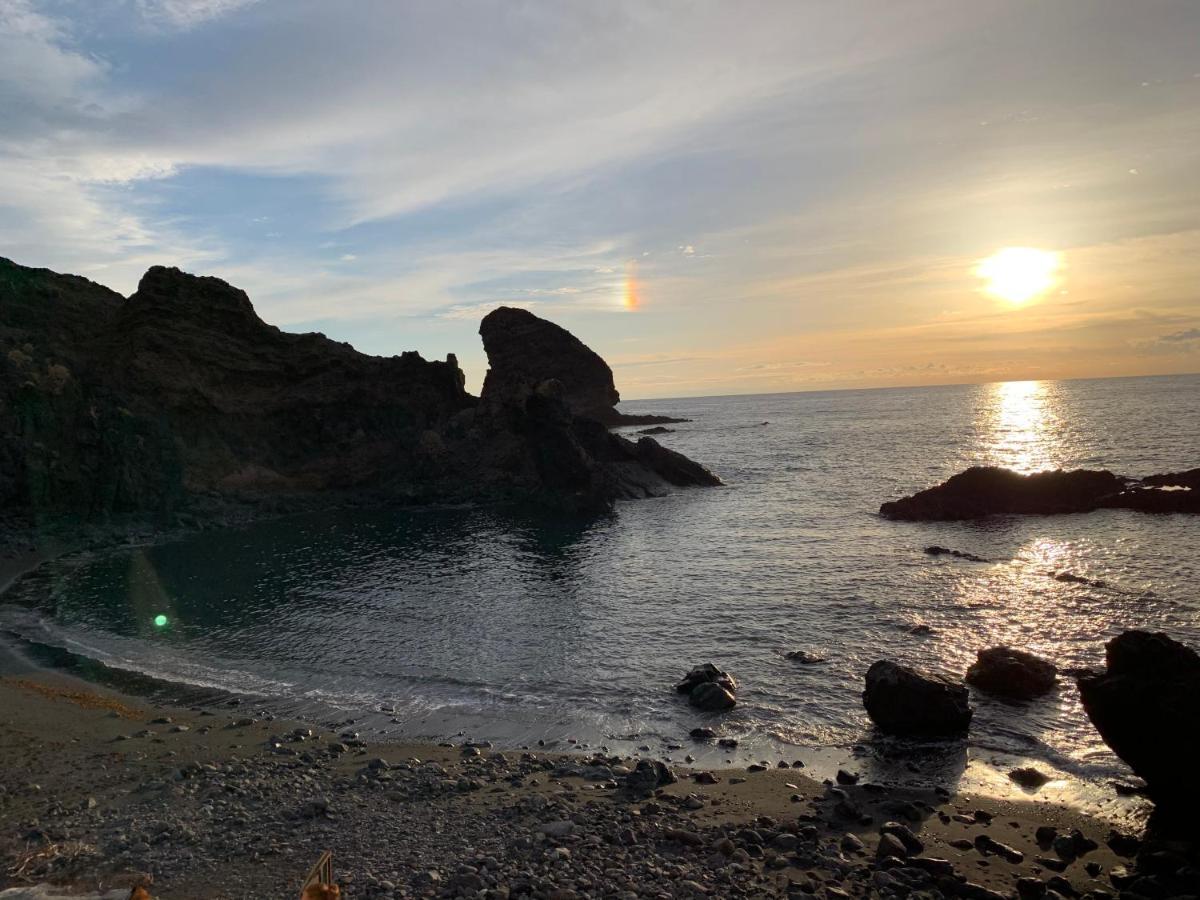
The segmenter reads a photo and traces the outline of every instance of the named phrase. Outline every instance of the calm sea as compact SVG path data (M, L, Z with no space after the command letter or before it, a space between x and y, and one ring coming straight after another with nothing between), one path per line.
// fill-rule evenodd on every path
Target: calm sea
M930 754L874 738L861 706L862 674L874 659L889 658L961 676L979 648L1001 644L1029 649L1070 667L1098 664L1105 639L1131 626L1162 629L1200 648L1200 521L1116 511L1049 518L995 518L975 523L899 524L877 517L879 502L925 488L974 463L1028 470L1087 467L1141 475L1200 466L1200 376L742 396L629 403L629 410L692 417L660 440L718 471L729 486L620 505L615 514L591 522L521 516L476 508L306 516L93 559L18 585L0 605L0 627L35 655L53 647L161 680L252 695L265 707L326 722L353 717L363 734L401 738L469 737L510 746L557 741L712 763L803 758L818 775L849 759L868 773L907 760L898 770L937 769L938 777L1005 794L1007 768L1027 760L1059 778L1040 795L1102 808L1113 797L1109 781L1129 776L1091 730L1069 678L1053 696L1029 705L1009 705L977 695L970 742ZM741 681L738 709L716 718L691 711L670 688L689 667L706 660L728 669ZM702 724L742 739L737 752L699 751L686 735ZM924 554L931 543L977 554L986 564ZM802 648L828 661L805 667L784 656Z

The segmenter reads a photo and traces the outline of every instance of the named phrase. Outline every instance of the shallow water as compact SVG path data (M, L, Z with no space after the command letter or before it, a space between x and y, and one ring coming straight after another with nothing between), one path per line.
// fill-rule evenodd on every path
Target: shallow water
M961 675L979 648L1006 643L1046 655L1065 667L1098 664L1105 639L1128 627L1160 628L1200 647L1200 541L1195 518L1114 511L1048 518L1001 517L975 523L894 523L876 516L879 503L931 485L974 463L1021 469L1106 467L1127 475L1177 470L1200 465L1200 375L697 399L628 403L632 410L693 417L659 440L714 468L729 486L620 505L616 514L592 521L521 517L493 510L454 509L305 516L101 557L18 584L0 607L0 628L25 639L170 681L261 695L289 711L331 717L348 710L378 734L426 738L465 734L515 745L550 737L658 752L699 724L715 724L743 739L741 757L833 759L872 736L860 700L863 671L882 656ZM958 774L973 759L1008 765L1027 758L1064 777L1057 790L1065 799L1099 798L1108 779L1128 776L1088 723L1067 678L1056 695L1023 707L978 697L969 745L947 763ZM670 688L689 666L709 659L732 671L741 683L738 709L716 720L690 710ZM923 553L933 543L991 559L983 564ZM828 658L806 667L784 657L797 648Z

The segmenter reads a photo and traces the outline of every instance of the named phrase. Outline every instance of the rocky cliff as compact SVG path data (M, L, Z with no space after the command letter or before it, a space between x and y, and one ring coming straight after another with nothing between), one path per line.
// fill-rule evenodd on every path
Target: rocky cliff
M0 259L0 509L33 524L71 525L125 517L165 524L210 515L230 504L281 509L353 499L388 501L531 501L571 509L601 509L615 499L661 494L673 486L720 483L710 472L646 438L636 444L610 433L601 420L617 398L611 372L601 359L567 331L521 310L519 316L493 313L483 329L490 367L482 400L467 393L455 357L429 362L413 352L387 358L368 356L319 334L288 334L260 320L245 293L216 278L192 276L171 268L152 267L128 299L82 278L31 269Z

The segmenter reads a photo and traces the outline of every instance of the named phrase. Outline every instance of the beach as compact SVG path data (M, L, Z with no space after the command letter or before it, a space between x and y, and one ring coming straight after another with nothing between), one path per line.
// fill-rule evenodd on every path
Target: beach
M335 732L262 716L245 705L203 710L154 705L54 672L30 670L0 677L0 836L0 887L47 882L91 892L152 880L154 895L171 899L295 896L302 878L324 850L330 850L345 897L636 897L901 896L924 888L929 896L999 897L1087 894L1110 897L1139 844L1135 836L1116 833L1110 823L1047 804L1003 802L949 791L896 789L884 784L821 784L770 759L762 769L673 770L676 782L635 794L616 786L631 779L636 760L505 750L446 742L440 745L370 744L354 738L352 722ZM1038 841L1039 827L1070 841ZM884 839L900 856L876 858ZM1073 841L1079 856L1060 849Z

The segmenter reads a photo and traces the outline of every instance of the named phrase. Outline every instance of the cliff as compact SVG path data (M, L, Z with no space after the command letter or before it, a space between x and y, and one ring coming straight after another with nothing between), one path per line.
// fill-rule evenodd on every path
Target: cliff
M484 338L490 367L482 400L467 393L456 358L429 362L413 351L386 358L369 356L321 334L288 334L260 320L246 294L220 280L154 266L128 299L86 279L26 268L0 258L0 509L33 524L93 523L121 516L164 524L221 510L230 503L281 510L354 498L383 502L465 501L528 501L569 509L602 509L616 499L662 494L673 486L720 483L710 472L652 442L633 443L610 433L600 420L618 398L608 365L567 331L524 311L515 321L493 320Z

